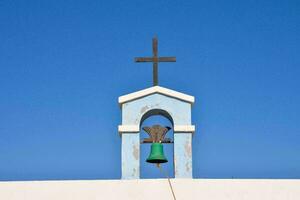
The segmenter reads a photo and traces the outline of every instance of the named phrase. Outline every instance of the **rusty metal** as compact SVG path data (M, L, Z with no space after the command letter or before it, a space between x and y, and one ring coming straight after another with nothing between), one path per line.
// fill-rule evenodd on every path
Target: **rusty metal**
M141 143L143 144L148 143L153 143L153 142L152 138L144 138ZM163 139L161 143L173 143L173 142L170 138L167 138Z
M135 58L135 62L153 62L153 60L157 59L156 62L176 62L176 57L161 57L157 58L149 57L137 57L139 58Z
M153 85L156 86L158 85L158 63L161 62L176 62L176 57L158 57L158 40L155 36L152 40L152 49L153 57L137 57L135 58L135 62L152 62L153 64Z
M150 138L147 138L143 139L142 143L173 143L171 139L169 138L165 138L166 134L171 128L169 127L163 127L159 125L154 125L151 127L143 127L143 130L149 134Z

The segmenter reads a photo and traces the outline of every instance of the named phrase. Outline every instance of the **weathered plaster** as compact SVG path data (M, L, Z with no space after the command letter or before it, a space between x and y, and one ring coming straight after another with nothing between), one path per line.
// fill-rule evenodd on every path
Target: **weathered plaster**
M121 106L122 112L122 125L119 126L119 132L122 136L122 179L132 179L139 178L139 172L140 168L139 163L140 156L139 155L140 144L138 131L140 130L140 126L145 119L150 116L156 114L164 115L165 117L169 118L173 125L174 129L174 152L175 178L192 178L192 135L195 129L195 128L191 123L191 102L189 102L179 99L177 94L176 98L159 93L153 93L137 98L137 94L133 95L131 102L127 100L132 96L130 95L123 97L124 102Z
M122 134L122 150L121 154L122 158L122 179L138 179L140 175L139 172L140 172L139 167L139 160L140 154L139 156L140 148L139 144L140 139L138 138L140 138L138 133L125 133L127 134Z
M141 121L143 115L147 112L154 109L160 109L165 111L169 113L172 118L174 125L191 125L191 104L172 98L159 94L153 94L122 105L122 125L140 125Z
M192 133L174 133L174 147L175 167L174 165L175 171L175 178L192 178Z

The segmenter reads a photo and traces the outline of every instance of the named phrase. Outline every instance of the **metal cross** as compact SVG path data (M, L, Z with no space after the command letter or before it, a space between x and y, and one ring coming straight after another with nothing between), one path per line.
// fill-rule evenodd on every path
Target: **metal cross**
M135 58L135 62L152 62L153 64L153 85L156 86L158 85L158 63L161 62L176 62L176 57L158 57L158 40L155 36L152 40L153 57L139 57Z

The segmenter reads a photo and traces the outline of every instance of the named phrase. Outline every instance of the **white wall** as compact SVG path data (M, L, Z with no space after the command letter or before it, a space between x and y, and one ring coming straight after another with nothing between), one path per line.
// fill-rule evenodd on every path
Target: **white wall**
M102 200L100 199L111 200L129 199L132 200L151 200L155 199L160 200L172 200L172 196L167 179L141 179L137 180L105 180L83 181L39 181L17 182L0 182L0 200ZM233 179L171 179L177 200L199 199L200 200L300 200L300 180L259 180L255 179L251 180Z

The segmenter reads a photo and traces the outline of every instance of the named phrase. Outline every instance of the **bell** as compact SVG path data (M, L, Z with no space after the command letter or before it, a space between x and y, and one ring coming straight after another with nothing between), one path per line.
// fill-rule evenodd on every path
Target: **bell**
M155 163L159 164L160 163L164 163L168 162L168 161L165 156L164 153L163 149L163 145L160 143L152 143L151 146L151 151L149 156L146 161L150 163Z

